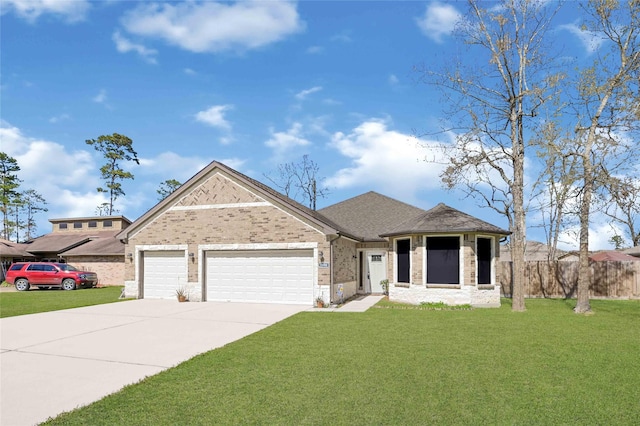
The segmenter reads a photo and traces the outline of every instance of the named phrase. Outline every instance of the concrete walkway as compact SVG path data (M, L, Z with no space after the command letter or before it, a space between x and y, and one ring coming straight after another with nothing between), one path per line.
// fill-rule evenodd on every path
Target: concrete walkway
M0 426L33 425L64 412L88 404L116 391L127 385L176 365L196 355L225 345L271 325L301 311L310 310L310 306L294 305L232 303L181 303L171 300L154 300L145 299L0 319Z

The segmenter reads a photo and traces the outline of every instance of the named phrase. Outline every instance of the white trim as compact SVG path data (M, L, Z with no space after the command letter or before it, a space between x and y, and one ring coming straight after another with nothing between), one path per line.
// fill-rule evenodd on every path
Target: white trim
M424 242L423 247L423 285L428 285L427 278L427 239L433 237L458 237L459 241L459 285L463 286L465 285L464 278L464 271L465 267L464 260L464 234L424 234L423 237ZM443 284L441 283L431 283L434 284Z
M224 204L202 205L180 206L173 206L166 210L169 211L180 211L199 210L216 209L235 208L239 208L260 207L271 206L271 204L267 202L251 202L249 203L238 203Z
M413 239L412 235L407 237L400 237L394 238L393 243L393 266L394 264L393 273L393 282L397 283L398 268L397 251L397 240L409 240L409 284L413 283L412 282L413 274L413 248L412 250L413 244Z

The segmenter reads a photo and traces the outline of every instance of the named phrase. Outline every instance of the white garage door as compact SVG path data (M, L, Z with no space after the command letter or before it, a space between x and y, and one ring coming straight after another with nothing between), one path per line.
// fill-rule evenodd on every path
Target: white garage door
M314 267L313 250L255 250L253 251L215 252L208 252L206 266L207 300L214 301L226 301L313 304Z
M187 277L185 255L185 251L146 251L143 253L144 259L144 298L159 298L163 299L176 298L176 288L186 285Z

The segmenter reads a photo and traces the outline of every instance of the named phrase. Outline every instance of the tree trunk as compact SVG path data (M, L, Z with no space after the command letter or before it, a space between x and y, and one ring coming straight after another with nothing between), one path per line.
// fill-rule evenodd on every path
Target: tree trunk
M524 153L522 149L518 149L514 154L514 183L512 187L514 216L514 220L511 238L511 244L513 268L513 283L512 306L512 311L525 311L525 293L524 289L525 285L525 250L526 238L525 215L523 196L524 180Z
M582 201L580 207L580 231L579 254L579 268L577 292L577 303L574 311L577 313L586 313L591 311L589 296L590 276L589 257L589 246L588 241L589 233L590 211L593 188L592 168L590 163L590 159L583 157L583 161L588 164L584 164L584 172L585 176Z

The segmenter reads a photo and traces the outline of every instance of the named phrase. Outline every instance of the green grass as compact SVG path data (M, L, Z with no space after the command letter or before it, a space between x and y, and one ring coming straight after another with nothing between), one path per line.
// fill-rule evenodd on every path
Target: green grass
M97 402L47 422L52 425L79 425L296 424L362 425L469 424L529 425L534 424L638 424L640 413L640 301L592 301L595 315L576 315L571 310L575 302L560 300L528 300L526 313L511 313L508 302L501 308L457 311L394 309L371 309L365 313L301 313L237 342L202 355Z
M57 289L49 290L34 290L23 292L0 292L0 318L43 312L109 303L120 301L119 297L121 293L122 286L108 286L110 287L80 289L73 291L66 291Z

